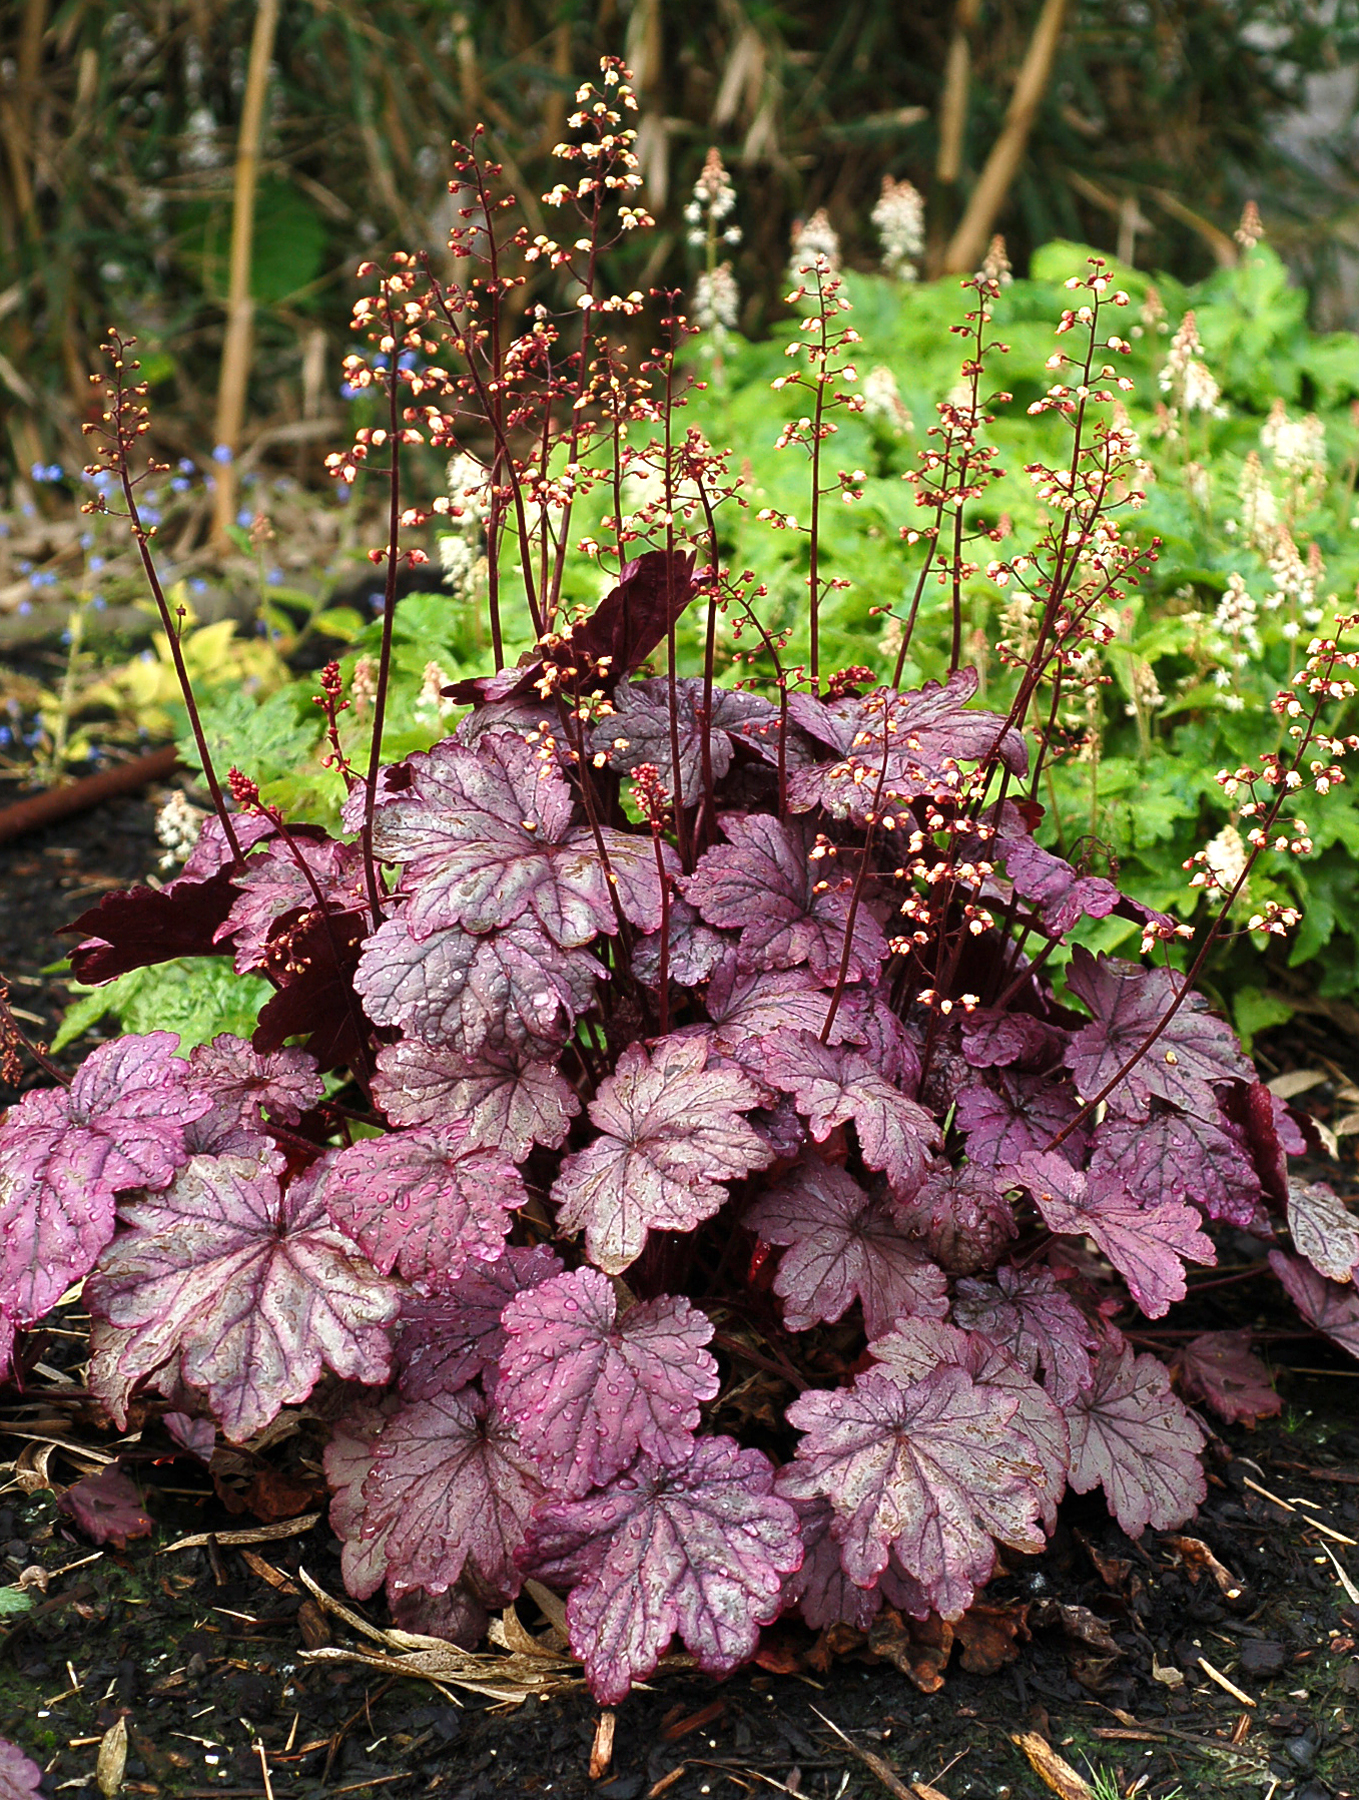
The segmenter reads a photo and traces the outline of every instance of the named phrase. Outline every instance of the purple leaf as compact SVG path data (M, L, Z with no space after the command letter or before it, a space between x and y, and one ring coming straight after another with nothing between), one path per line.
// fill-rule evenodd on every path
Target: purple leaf
M413 1291L404 1296L395 1347L401 1396L411 1402L454 1390L496 1368L506 1338L500 1322L505 1306L520 1293L531 1290L561 1272L561 1261L545 1246L523 1247L509 1246L494 1263L472 1263L462 1275L429 1295Z
M1054 1400L1023 1370L1009 1352L983 1335L971 1334L935 1319L909 1319L868 1346L868 1352L904 1386L924 1378L933 1369L949 1364L962 1368L978 1387L992 1387L1014 1399L1017 1406L1006 1435L1009 1448L1022 1450L1042 1477L1041 1488L1043 1518L1049 1530L1055 1525L1057 1504L1065 1489L1069 1464L1069 1438L1063 1416Z
M789 801L796 812L822 805L835 817L861 817L870 809L885 765L883 803L894 803L925 795L955 795L960 784L958 761L981 761L994 753L1013 774L1023 774L1029 763L1023 737L996 714L967 707L979 684L975 669L954 670L944 686L932 681L919 690L901 694L883 686L861 697L824 704L803 693L790 696L790 717L807 733L837 751L840 760L795 771L789 779Z
M179 1411L168 1411L163 1416L163 1423L169 1436L186 1454L207 1465L215 1449L217 1438L216 1426L211 1419L192 1417Z
M674 788L674 762L668 677L658 677L617 687L613 700L614 712L595 727L590 741L592 750L605 753L613 770L631 774L640 764L651 763L658 768L667 791ZM710 741L711 770L715 781L721 780L731 766L733 737L758 726L776 727L779 709L760 695L714 685ZM691 677L677 681L677 719L683 806L696 805L701 793L703 678Z
M1289 1186L1287 1156L1305 1154L1310 1147L1285 1103L1260 1082L1233 1083L1221 1097L1221 1111L1229 1131L1253 1164L1257 1186L1279 1211L1286 1211ZM1255 1207L1246 1223L1248 1228L1259 1229L1261 1208Z
M217 930L227 916L237 892L230 867L223 867L205 880L192 880L182 875L158 890L141 886L109 894L57 934L85 934L69 955L74 978L89 985L100 985L134 969L177 958L213 954Z
M1324 1278L1307 1261L1272 1250L1269 1254L1270 1265L1299 1310L1307 1324L1322 1332L1355 1357L1359 1357L1359 1291L1351 1284L1343 1285Z
M522 1045L512 1047L484 1044L475 1057L410 1038L379 1051L372 1095L393 1124L412 1126L454 1119L464 1128L464 1149L498 1149L515 1162L523 1162L535 1142L554 1149L563 1145L581 1102L575 1090L550 1061L533 1060Z
M367 941L353 981L374 1024L399 1027L423 1039L474 1057L488 1042L516 1046L531 1040L556 1048L564 1040L575 1017L593 1004L596 981L608 978L601 965L582 951L563 951L530 925L476 937L455 927L416 940L403 913L387 920Z
M829 995L808 969L759 972L742 970L733 949L719 962L708 988L705 1006L713 1027L714 1041L723 1052L739 1057L742 1045L755 1044L783 1026L808 1029L819 1035L827 1014ZM854 1031L854 1025L841 1026L847 1010L853 1018L853 1002L863 995L846 993L850 1007L842 1006L836 1020L836 1042Z
M1276 1415L1283 1409L1266 1365L1251 1352L1251 1331L1245 1330L1217 1331L1197 1336L1177 1352L1175 1360L1183 1390L1190 1398L1204 1401L1227 1422L1252 1424L1260 1418Z
M1289 1229L1295 1249L1325 1277L1342 1284L1352 1281L1359 1264L1359 1222L1328 1185L1321 1182L1306 1184L1295 1180L1290 1182L1287 1212Z
M160 1032L144 1036L126 1036L98 1047L85 1059L69 1090L49 1089L27 1093L0 1126L0 1307L17 1322L30 1323L43 1316L69 1286L86 1275L114 1232L114 1193L128 1188L164 1186L187 1159L185 1126L208 1111L211 1099L187 1087L188 1064L173 1055L178 1040L174 1033Z
M760 1096L751 1082L734 1069L708 1066L709 1041L700 1036L659 1039L650 1052L639 1043L626 1049L590 1104L589 1116L601 1135L586 1148L565 1158L553 1190L561 1231L584 1231L590 1261L610 1275L620 1273L640 1254L650 1229L688 1231L717 1211L727 1197L723 1183L768 1165L773 1155L741 1114L759 1105Z
M1135 1539L1149 1525L1159 1530L1172 1529L1187 1520L1206 1497L1206 1486L1198 1458L1204 1440L1201 1429L1171 1390L1166 1368L1151 1355L1136 1354L1126 1344L1119 1348L1107 1345L1096 1360L1092 1384L1074 1397L1067 1411L1072 1460L1070 1486L1080 1494L1102 1485L1111 1511L1125 1532Z
M59 1510L67 1515L85 1535L98 1544L112 1543L116 1549L125 1549L129 1539L149 1536L154 1529L154 1522L142 1506L140 1493L131 1478L115 1462L107 1465L96 1475L87 1476L62 1493L57 1503Z
M390 1374L391 1354L386 1330L399 1310L398 1290L374 1271L330 1223L315 1179L300 1178L282 1193L275 1173L241 1157L196 1157L165 1194L123 1208L128 1230L107 1248L85 1295L92 1314L122 1335L110 1345L101 1373L100 1396L123 1424L126 1414L118 1393L177 1357L184 1381L204 1391L227 1438L241 1442L274 1418L282 1407L306 1400L325 1365L345 1379L382 1384Z
M19 1746L6 1739L0 1739L0 1800L36 1800L43 1774L42 1769L25 1754Z
M792 968L807 963L818 980L829 985L837 980L843 954L853 880L838 868L832 846L809 848L804 831L784 826L772 815L727 815L720 822L729 842L707 850L692 876L682 879L680 887L710 925L741 930L737 956L744 966L760 969ZM875 980L888 951L881 929L866 906L856 911L848 981Z
M368 904L362 848L298 832L292 835L292 847L278 840L245 861L234 877L238 893L225 920L214 935L214 945L230 939L238 973L266 968L269 941L279 920L289 913L317 909L317 889L333 912L364 911ZM310 873L312 882L298 863L298 855Z
M974 1068L1018 1065L1046 1067L1058 1061L1065 1042L1065 1033L1028 1013L978 1008L964 1016L961 1025L966 1060Z
M1017 1234L1013 1210L994 1171L970 1164L956 1170L946 1163L935 1163L918 1189L908 1198L893 1197L893 1212L903 1230L922 1239L931 1254L951 1273L966 1275L995 1266L1006 1243Z
M1042 1474L1009 1431L1019 1405L1015 1395L996 1386L976 1384L959 1365L942 1365L905 1386L885 1369L859 1375L851 1389L805 1392L786 1410L789 1421L806 1434L781 1482L784 1491L804 1498L821 1495L832 1504L844 1568L852 1580L867 1587L887 1568L890 1550L906 1572L928 1592L931 1606L946 1618L959 1618L994 1569L994 1539L1026 1552L1041 1548Z
M865 1166L884 1173L895 1196L913 1194L927 1173L933 1152L942 1147L942 1133L933 1117L891 1083L868 1056L850 1048L825 1046L814 1033L788 1028L770 1035L761 1046L762 1077L793 1096L816 1141L823 1143L835 1128L852 1122Z
M1050 1230L1066 1235L1091 1237L1126 1280L1130 1293L1149 1318L1160 1318L1186 1294L1182 1257L1203 1264L1216 1263L1216 1248L1200 1230L1198 1214L1183 1202L1166 1197L1149 1204L1139 1203L1116 1178L1078 1173L1058 1155L1029 1153L1015 1165Z
M364 1052L364 1018L353 991L355 973L369 926L368 914L351 912L326 915L314 910L291 917L271 936L268 948L268 972L281 988L262 1008L251 1042L256 1051L266 1055L281 1048L290 1037L304 1036L306 1050L323 1071L348 1066Z
M781 1577L797 1569L803 1554L794 1507L773 1493L772 1467L758 1450L741 1450L729 1437L700 1438L687 1462L671 1470L644 1455L606 1490L577 1500L547 1502L537 1513L521 1559L528 1570L574 1569L577 1578L566 1607L572 1650L582 1659L593 1694L600 1704L614 1705L652 1672L676 1631L706 1673L726 1674L754 1655L760 1627L772 1621L781 1606Z
M401 1589L391 1598L392 1621L397 1628L410 1634L440 1638L467 1650L474 1650L485 1637L489 1623L489 1612L474 1596L459 1586L436 1596L419 1588Z
M880 1587L863 1587L849 1580L842 1565L839 1543L831 1531L835 1515L827 1499L819 1497L793 1500L805 1551L801 1568L785 1578L783 1590L783 1611L797 1606L805 1623L818 1632L843 1622L865 1633L884 1602ZM780 1491L783 1468L776 1474L776 1491Z
M553 942L568 949L618 929L606 871L590 827L573 827L570 790L555 762L514 734L486 735L473 750L450 739L410 759L413 784L378 806L374 831L376 854L405 865L404 884L412 893L405 915L411 934L420 940L453 924L476 933L535 919ZM625 913L640 929L655 930L660 924L660 895L651 840L602 826L601 833ZM664 852L673 874L679 874L679 860L667 845Z
M641 1449L661 1465L681 1464L691 1453L701 1402L714 1398L719 1386L716 1362L704 1348L713 1335L711 1322L682 1298L662 1296L632 1307L619 1319L613 1286L605 1275L588 1268L557 1276L510 1301L501 1318L509 1341L501 1356L496 1395L549 1490L573 1499L617 1476Z
M1121 897L1116 884L1102 877L1078 876L1073 868L1061 858L1040 847L1030 835L1000 837L996 848L1004 863L1006 873L1018 895L1037 904L1044 930L1053 938L1066 938L1082 917L1103 918L1113 912Z
M1149 1037L1183 989L1184 976L1163 968L1144 968L1100 955L1097 959L1077 945L1067 975L1068 988L1089 1007L1093 1020L1075 1034L1065 1056L1082 1097L1093 1099ZM1148 1052L1131 1068L1123 1084L1109 1095L1110 1110L1145 1113L1152 1097L1168 1101L1190 1113L1211 1116L1216 1102L1210 1083L1253 1079L1252 1065L1241 1052L1229 1027L1210 1013L1202 996L1190 993Z
M529 1460L504 1418L471 1387L402 1406L387 1420L377 1441L372 1467L362 1487L363 1540L382 1539L389 1581L402 1588L418 1587L440 1594L462 1581L487 1605L502 1605L514 1597L522 1584L514 1560L541 1489Z
M843 1170L813 1157L755 1203L743 1222L766 1241L792 1247L781 1257L774 1290L784 1299L784 1320L789 1330L803 1330L818 1322L836 1322L857 1298L862 1302L866 1330L871 1337L886 1333L898 1319L918 1313L941 1318L947 1310L944 1274L896 1224L886 1202L868 1194Z
M1090 1175L1120 1181L1141 1203L1153 1203L1165 1196L1181 1196L1197 1202L1211 1218L1222 1218L1241 1226L1249 1225L1259 1211L1261 1190L1251 1161L1217 1112L1201 1118L1159 1107L1146 1119L1131 1119L1111 1112L1095 1130Z
M1052 1138L1072 1123L1080 1109L1073 1086L1051 1075L1033 1075L1015 1071L994 1070L986 1082L962 1088L957 1097L956 1123L966 1134L967 1155L972 1162L1002 1171L1026 1153L1043 1151ZM1083 1130L1074 1131L1065 1143L1070 1154L1079 1159L1084 1153L1086 1138Z
M707 980L720 961L730 942L729 936L704 924L697 910L677 892L671 898L669 916L668 961L670 982L682 987L695 987ZM632 971L648 987L657 988L660 981L660 932L652 932L638 938L633 950Z
M209 1044L196 1047L189 1057L190 1084L211 1095L212 1113L205 1116L224 1129L231 1123L258 1129L262 1110L282 1124L293 1125L323 1097L324 1089L314 1059L300 1049L284 1048L263 1057L241 1038L222 1033Z
M513 1213L528 1198L519 1171L506 1157L468 1150L464 1125L458 1122L443 1126L412 1129L358 1141L339 1152L330 1165L319 1192L332 1221L386 1275L396 1266L405 1280L440 1284L456 1279L472 1261L493 1261L500 1255Z
M1065 1406L1092 1380L1089 1352L1097 1347L1099 1341L1088 1321L1058 1284L1051 1271L1040 1266L1021 1270L1003 1264L995 1273L995 1284L969 1279L958 1282L953 1307L953 1318L966 1330L983 1334L1009 1351L1023 1370L1032 1375L1041 1364L1046 1386L1058 1405Z
M355 1599L368 1600L382 1585L387 1573L386 1530L363 1535L364 1515L363 1488L373 1466L378 1439L397 1402L390 1397L381 1404L359 1401L347 1415L334 1423L324 1452L324 1470L331 1492L329 1523L342 1544L341 1569L346 1589Z

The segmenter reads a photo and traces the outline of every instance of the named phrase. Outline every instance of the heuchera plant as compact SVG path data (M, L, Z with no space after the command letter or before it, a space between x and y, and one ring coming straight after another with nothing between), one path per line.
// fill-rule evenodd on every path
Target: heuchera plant
M677 1638L712 1673L740 1665L780 1614L865 1628L880 1608L958 1618L997 1567L998 1549L1040 1550L1065 1490L1101 1490L1125 1531L1177 1526L1204 1497L1198 1400L1232 1421L1278 1408L1247 1333L1205 1332L1163 1363L1151 1325L1186 1295L1186 1265L1271 1263L1308 1323L1359 1355L1359 1224L1329 1189L1288 1178L1305 1138L1193 986L1251 863L1200 940L1034 840L1064 682L1140 570L1117 516L1138 500L1138 467L1116 413L1119 295L1095 263L1060 322L1045 409L1070 427L1069 460L1029 471L1050 520L1038 545L990 568L1034 597L1040 626L1003 712L980 710L961 650L961 581L998 539L976 504L995 472L983 402L995 277L972 279L961 377L913 477L919 576L900 618L898 679L927 582L952 588L955 627L943 677L915 690L818 665L818 509L856 498L855 473L831 470L835 412L860 407L838 281L819 258L792 299L808 313L786 443L810 464L810 524L769 522L806 535L810 665L789 667L755 575L724 566L721 509L744 504L726 460L679 420L685 323L664 295L661 348L630 372L616 333L643 300L598 293L600 262L619 232L641 226L625 73L609 60L572 119L563 243L514 229L476 144L459 154L453 251L471 273L449 286L423 257L395 256L355 315L375 354L348 358L346 379L379 394L387 417L331 464L347 480L363 462L390 487L386 620L367 767L347 761L337 721L347 702L333 667L318 697L348 794L342 841L264 807L248 769L219 780L201 743L214 812L179 878L110 896L75 923L74 972L90 983L176 955L226 954L274 987L250 1042L226 1035L182 1058L166 1032L102 1044L73 1078L26 1094L0 1129L0 1296L6 1341L80 1281L94 1326L89 1384L121 1427L135 1395L162 1395L182 1435L206 1418L239 1443L308 1398L333 1427L326 1463L349 1589L469 1644L530 1577L564 1595L572 1645L600 1701L618 1701ZM454 695L470 708L435 747L384 768L380 744L403 532L426 521L400 494L403 444L479 452L492 670ZM1260 847L1306 846L1293 797L1342 779L1323 708L1353 695L1356 655L1319 640L1277 706L1281 749L1225 776ZM125 343L117 338L100 441L170 635L131 462L146 417ZM604 598L582 617L562 605L562 571L576 497L604 482L615 500L597 556ZM1081 926L1116 914L1141 929L1142 962L1090 954ZM573 304L509 316L533 262ZM517 667L504 667L505 617L523 605L537 643ZM691 606L704 620L702 667L680 667L675 624ZM736 685L716 681L718 626L745 659ZM622 484L638 475L653 497L626 515Z

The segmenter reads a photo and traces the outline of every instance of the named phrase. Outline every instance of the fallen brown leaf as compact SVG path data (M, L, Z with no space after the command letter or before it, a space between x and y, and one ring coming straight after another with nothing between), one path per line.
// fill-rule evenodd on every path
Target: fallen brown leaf
M971 1673L992 1674L1018 1657L1017 1639L1029 1639L1027 1625L1028 1603L994 1604L979 1601L953 1627L953 1634L961 1647L960 1661L963 1669Z
M101 1792L108 1800L112 1800L122 1786L127 1758L128 1736L126 1719L120 1716L104 1734L99 1746L96 1763L96 1781Z
M932 1617L922 1621L906 1620L893 1609L885 1607L874 1621L869 1634L869 1649L893 1663L924 1694L936 1693L944 1684L944 1673L952 1649L954 1629L948 1622Z
M1093 1790L1081 1776L1036 1733L1011 1734L1012 1740L1025 1756L1031 1767L1052 1793L1058 1795L1060 1800L1096 1800Z
M605 1709L600 1712L596 1727L589 1760L589 1779L600 1782L608 1771L612 1760L616 1721L614 1710Z
M1205 1572L1209 1574L1226 1598L1240 1599L1245 1584L1229 1572L1204 1541L1188 1536L1168 1535L1162 1540L1180 1556L1191 1583L1196 1585Z

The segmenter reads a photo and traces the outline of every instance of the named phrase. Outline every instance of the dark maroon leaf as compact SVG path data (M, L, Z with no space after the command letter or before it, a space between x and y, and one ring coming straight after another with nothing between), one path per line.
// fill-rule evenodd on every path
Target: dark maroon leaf
M1359 1290L1352 1284L1342 1284L1326 1279L1305 1260L1272 1250L1268 1255L1271 1266L1308 1325L1322 1332L1355 1357L1359 1357Z
M466 1127L457 1121L443 1126L411 1129L355 1142L334 1156L318 1191L333 1223L386 1275L396 1266L406 1280L439 1284L456 1279L470 1263L499 1258L514 1212L528 1198L519 1171L507 1157L467 1148Z
M1175 1363L1183 1390L1189 1398L1204 1401L1227 1422L1254 1424L1258 1419L1278 1414L1283 1407L1265 1364L1251 1352L1251 1331L1245 1330L1217 1331L1197 1336L1176 1353Z
M210 1460L216 1445L217 1436L216 1427L211 1419L193 1417L174 1410L164 1413L162 1421L169 1436L184 1451L206 1465Z
M709 1043L703 1035L660 1039L649 1052L639 1043L627 1048L589 1106L589 1116L601 1134L588 1147L565 1158L553 1190L561 1231L584 1231L589 1259L608 1274L618 1274L640 1255L649 1230L689 1230L716 1212L728 1195L723 1184L769 1164L772 1154L742 1115L759 1104L760 1095L747 1078L734 1069L709 1065Z
M531 1464L507 1423L476 1389L468 1387L399 1407L386 1421L377 1440L372 1466L363 1484L361 1538L365 1541L382 1539L389 1584L441 1593L463 1581L486 1605L502 1605L517 1595L521 1582L514 1560L541 1489Z
M1070 1485L1080 1494L1102 1484L1110 1509L1121 1526L1134 1539L1149 1525L1159 1530L1171 1529L1188 1519L1206 1497L1206 1486L1198 1458L1204 1439L1199 1426L1171 1390L1166 1368L1155 1357L1110 1345L1101 1350L1090 1386L1074 1395L1067 1412L1072 1458Z
M555 1150L566 1140L572 1118L581 1110L579 1096L551 1061L532 1059L526 1046L484 1045L474 1057L411 1038L380 1050L372 1096L394 1125L424 1125L454 1118L464 1129L465 1149L497 1149L517 1163L524 1161L535 1142Z
M760 969L794 968L806 963L818 980L832 985L838 978L844 951L853 882L850 874L839 869L832 845L809 844L806 833L765 814L729 815L720 821L729 842L706 851L693 875L680 881L683 891L709 924L741 931L737 956L744 966ZM865 906L856 909L848 981L875 980L888 951L880 926Z
M179 1039L171 1032L127 1036L98 1047L86 1058L69 1089L32 1090L0 1123L0 1309L9 1319L28 1324L43 1316L69 1286L86 1275L114 1232L114 1194L122 1189L163 1187L186 1161L185 1127L209 1110L211 1099L187 1086L188 1065L173 1054Z
M367 940L353 982L369 1018L381 1026L397 1026L422 1039L473 1056L489 1045L519 1046L531 1041L554 1051L564 1041L575 1018L594 1002L596 982L608 979L603 966L582 950L563 951L530 924L477 936L453 927L416 941L404 914L397 914Z
M268 972L281 986L260 1012L251 1044L263 1056L281 1049L289 1038L304 1037L304 1048L322 1071L348 1067L363 1056L364 1017L354 990L355 973L370 922L366 913L321 914L313 909L275 932L269 943Z
M1221 1096L1221 1111L1229 1131L1253 1164L1257 1186L1279 1212L1286 1210L1289 1184L1287 1156L1307 1153L1307 1143L1284 1102L1257 1080L1232 1084ZM1247 1223L1256 1223L1254 1212Z
M978 1008L963 1017L961 1028L966 1059L971 1066L978 1068L1020 1064L1045 1068L1059 1061L1065 1041L1065 1033L1027 1013Z
M1021 1368L1031 1375L1042 1365L1046 1387L1058 1405L1064 1406L1091 1381L1090 1355L1100 1342L1088 1321L1058 1284L1051 1271L1039 1265L1023 1269L1002 1265L995 1273L995 1284L967 1278L957 1284L952 1317L967 1330L985 1335L1009 1351Z
M932 1607L946 1618L958 1618L993 1571L996 1540L1029 1552L1042 1547L1043 1475L1009 1429L1018 1409L1017 1396L995 1385L975 1383L960 1365L941 1365L906 1385L885 1369L875 1368L857 1377L852 1388L804 1393L786 1409L789 1421L805 1434L780 1484L784 1492L804 1498L822 1496L832 1505L844 1568L853 1581L868 1586L887 1568L890 1552L929 1595Z
M420 1588L402 1589L393 1596L391 1604L393 1623L400 1630L409 1634L442 1639L466 1650L475 1650L487 1634L489 1612L473 1595L461 1587L455 1587L441 1594L430 1594Z
M956 1169L945 1163L935 1163L918 1189L907 1197L893 1196L893 1214L903 1230L922 1239L932 1256L952 1273L966 1275L994 1266L1008 1241L1017 1233L1013 1210L994 1171L972 1164Z
M758 1450L742 1450L729 1437L700 1438L687 1462L671 1470L644 1455L606 1489L577 1500L549 1501L538 1510L521 1561L546 1576L569 1567L576 1576L566 1608L572 1649L582 1659L593 1694L601 1704L613 1705L653 1672L672 1635L677 1632L705 1672L724 1675L752 1656L761 1626L772 1621L781 1607L781 1577L799 1568L802 1552L796 1512L773 1492L773 1468Z
M282 1193L274 1171L244 1158L196 1156L165 1193L124 1206L125 1231L106 1250L85 1294L92 1314L110 1328L92 1385L120 1423L126 1420L126 1399L136 1381L177 1361L183 1380L205 1392L222 1429L233 1442L243 1441L275 1417L281 1408L307 1399L325 1365L345 1379L382 1384L390 1374L391 1356L387 1332L399 1309L398 1290L359 1256L353 1244L334 1228L321 1201L316 1177L301 1177Z
M1061 1078L997 1069L983 1082L963 1088L957 1097L956 1125L965 1132L968 1158L973 1162L1003 1171L1027 1152L1039 1152L1077 1117L1079 1105L1074 1088ZM1087 1140L1083 1128L1066 1139L1065 1151L1077 1159L1083 1156Z
M1183 1202L1166 1196L1148 1204L1137 1201L1115 1177L1080 1173L1058 1155L1028 1153L1015 1166L1050 1229L1063 1235L1090 1236L1123 1276L1133 1297L1149 1318L1163 1317L1172 1303L1186 1297L1183 1258L1204 1264L1216 1263L1216 1251L1211 1241L1200 1231L1198 1214Z
M114 1462L108 1464L96 1475L87 1476L63 1492L57 1502L58 1509L67 1515L85 1535L98 1544L112 1543L116 1549L124 1549L129 1539L149 1536L154 1529L154 1522L142 1506L140 1493L128 1475Z
M869 1336L883 1335L901 1318L919 1313L942 1318L948 1309L944 1274L897 1225L885 1200L867 1194L844 1170L813 1157L755 1203L743 1221L765 1241L790 1247L781 1258L774 1286L784 1301L784 1320L790 1330L803 1330L817 1322L836 1322L858 1297Z
M328 837L293 835L291 845L278 840L248 858L234 876L238 892L227 916L215 934L215 943L230 942L238 972L269 967L268 944L278 921L290 913L317 910L316 891L334 912L362 912L368 904L362 851L358 845L346 845ZM296 858L301 857L311 881Z
M517 1294L533 1289L562 1271L560 1260L545 1246L523 1247L509 1246L494 1263L472 1262L461 1276L426 1295L413 1290L404 1296L395 1347L401 1397L412 1402L455 1390L480 1375L488 1376L496 1367L506 1338L500 1321L505 1307Z
M508 1341L500 1360L495 1396L537 1464L545 1488L572 1499L613 1480L641 1450L665 1466L684 1462L692 1450L700 1403L715 1397L719 1385L716 1362L704 1347L713 1336L710 1320L681 1297L662 1296L631 1307L620 1318L613 1284L597 1270L585 1268L555 1277L511 1299L501 1318Z
M668 926L668 969L671 983L683 987L697 987L710 977L730 944L730 934L722 933L703 923L698 911L677 892L671 896ZM639 937L634 945L632 968L634 975L647 986L657 988L660 982L660 932L652 932Z
M645 763L655 764L668 791L674 788L674 754L668 677L658 677L617 687L613 699L613 712L596 726L590 741L593 751L606 754L612 769L629 774ZM721 780L731 766L733 737L758 726L776 729L779 710L761 695L714 685L710 739L710 765L714 781ZM701 794L703 678L691 677L677 680L677 718L683 805L695 805Z
M805 1030L784 1029L769 1036L761 1045L762 1078L793 1096L799 1111L807 1118L813 1138L821 1143L838 1127L852 1122L865 1166L885 1173L894 1198L912 1195L929 1169L932 1154L942 1146L942 1135L934 1118L889 1081L868 1056L848 1047L823 1045L817 1035Z
M1068 973L1068 987L1090 1009L1093 1021L1075 1034L1065 1056L1082 1096L1093 1099L1139 1049L1167 1013L1183 987L1183 976L1165 968L1145 968L1090 953L1077 945ZM1145 1055L1133 1065L1123 1083L1109 1095L1110 1110L1145 1113L1152 1097L1168 1101L1190 1113L1211 1116L1216 1103L1210 1083L1253 1079L1253 1070L1226 1024L1212 1015L1201 995L1190 994Z
M1095 1130L1090 1175L1117 1179L1143 1204L1153 1204L1164 1196L1185 1197L1198 1203L1211 1218L1223 1218L1237 1225L1248 1226L1259 1212L1261 1192L1251 1161L1217 1112L1201 1118L1158 1106L1147 1119L1131 1119L1115 1113L1107 1116Z
M1290 1183L1287 1213L1289 1230L1295 1249L1325 1277L1341 1284L1352 1282L1359 1263L1359 1222L1329 1186L1321 1182L1306 1184L1295 1180Z
M105 895L98 905L81 914L72 924L62 928L61 934L82 933L82 940L70 952L71 973L82 983L97 986L131 970L176 958L212 955L217 948L215 936L228 914L237 892L230 867L224 867L200 882L181 876L159 890L141 886Z

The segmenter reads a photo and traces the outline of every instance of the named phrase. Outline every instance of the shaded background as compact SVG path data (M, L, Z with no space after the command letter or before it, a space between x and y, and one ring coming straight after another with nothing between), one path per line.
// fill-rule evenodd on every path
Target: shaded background
M640 154L659 231L631 243L613 278L623 285L693 284L696 252L686 246L681 211L710 143L719 146L737 181L743 330L757 337L776 310L792 223L826 206L852 264L876 259L868 215L885 174L909 177L927 197L931 272L937 272L997 138L1038 33L1054 39L1020 157L1002 174L997 217L1017 269L1045 238L1073 236L1191 280L1236 254L1231 234L1245 199L1258 201L1273 241L1313 293L1314 323L1333 328L1359 322L1359 187L1355 131L1359 0L913 0L853 0L834 8L807 0L463 0L8 0L0 23L0 485L58 457L75 463L99 337L110 321L139 334L163 448L209 467L223 376L233 202L253 36L266 9L277 6L277 29L263 62L254 239L245 282L255 317L243 378L241 442L289 455L298 474L319 473L318 443L331 434L356 259L397 246L438 248L450 221L447 144L482 119L532 222L576 84L606 50L627 55L642 99Z

